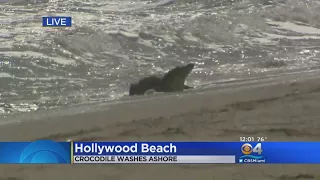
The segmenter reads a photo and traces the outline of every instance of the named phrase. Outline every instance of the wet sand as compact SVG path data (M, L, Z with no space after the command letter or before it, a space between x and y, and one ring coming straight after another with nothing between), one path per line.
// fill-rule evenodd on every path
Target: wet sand
M320 79L310 79L308 80L286 81L279 84L264 86L233 88L227 88L214 91L209 90L196 93L186 94L182 96L172 95L157 97L134 103L116 104L103 111L60 117L47 117L46 120L0 126L0 140L5 141L45 139L50 139L64 141L68 139L76 141L218 141L239 141L239 136L267 137L267 141L319 141L320 137ZM201 179L228 180L287 180L320 179L319 165L237 165L223 164L221 165L23 165L0 165L0 180L55 180L59 179L94 180L106 179L125 180L129 179L136 180L153 179L151 180L176 179L190 180Z

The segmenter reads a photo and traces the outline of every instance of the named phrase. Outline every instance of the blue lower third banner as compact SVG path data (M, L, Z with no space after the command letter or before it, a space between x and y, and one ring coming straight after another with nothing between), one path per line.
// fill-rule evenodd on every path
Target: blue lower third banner
M320 164L320 156L317 152L320 148L320 142L252 142L248 143L240 142L56 142L48 140L41 140L33 142L0 142L0 164L68 164L72 163L83 164L101 163L112 164L117 164L121 163L128 164L137 164L144 163L157 164L168 163L172 164L177 163L185 163L189 164L194 163L208 164L223 163L238 163L242 164L247 163L284 164Z

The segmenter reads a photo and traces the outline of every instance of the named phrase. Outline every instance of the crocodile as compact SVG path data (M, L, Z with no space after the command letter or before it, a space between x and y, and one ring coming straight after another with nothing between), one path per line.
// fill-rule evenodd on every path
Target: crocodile
M144 95L147 91L152 90L156 92L173 92L184 91L182 90L193 88L184 84L187 77L191 72L194 67L194 63L190 63L184 66L178 66L169 71L162 76L164 77L160 77L153 75L142 79L137 82L130 85L129 94L130 96L135 95Z

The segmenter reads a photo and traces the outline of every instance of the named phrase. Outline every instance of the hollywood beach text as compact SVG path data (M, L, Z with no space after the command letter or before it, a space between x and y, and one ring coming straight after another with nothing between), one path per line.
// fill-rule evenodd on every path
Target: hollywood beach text
M75 142L73 145L74 152L75 154L80 153L84 155L87 154L91 154L100 155L114 153L134 153L138 154L151 153L175 153L177 152L177 148L173 143L161 144L137 143L136 143L129 145L119 144L119 145L112 143L112 145L97 143L95 142L91 143L87 143Z

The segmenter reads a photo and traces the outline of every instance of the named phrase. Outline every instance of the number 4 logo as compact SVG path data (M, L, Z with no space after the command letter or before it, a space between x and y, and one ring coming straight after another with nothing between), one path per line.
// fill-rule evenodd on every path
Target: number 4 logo
M261 143L259 143L253 148L253 152L256 153L261 154L263 152L262 148Z

